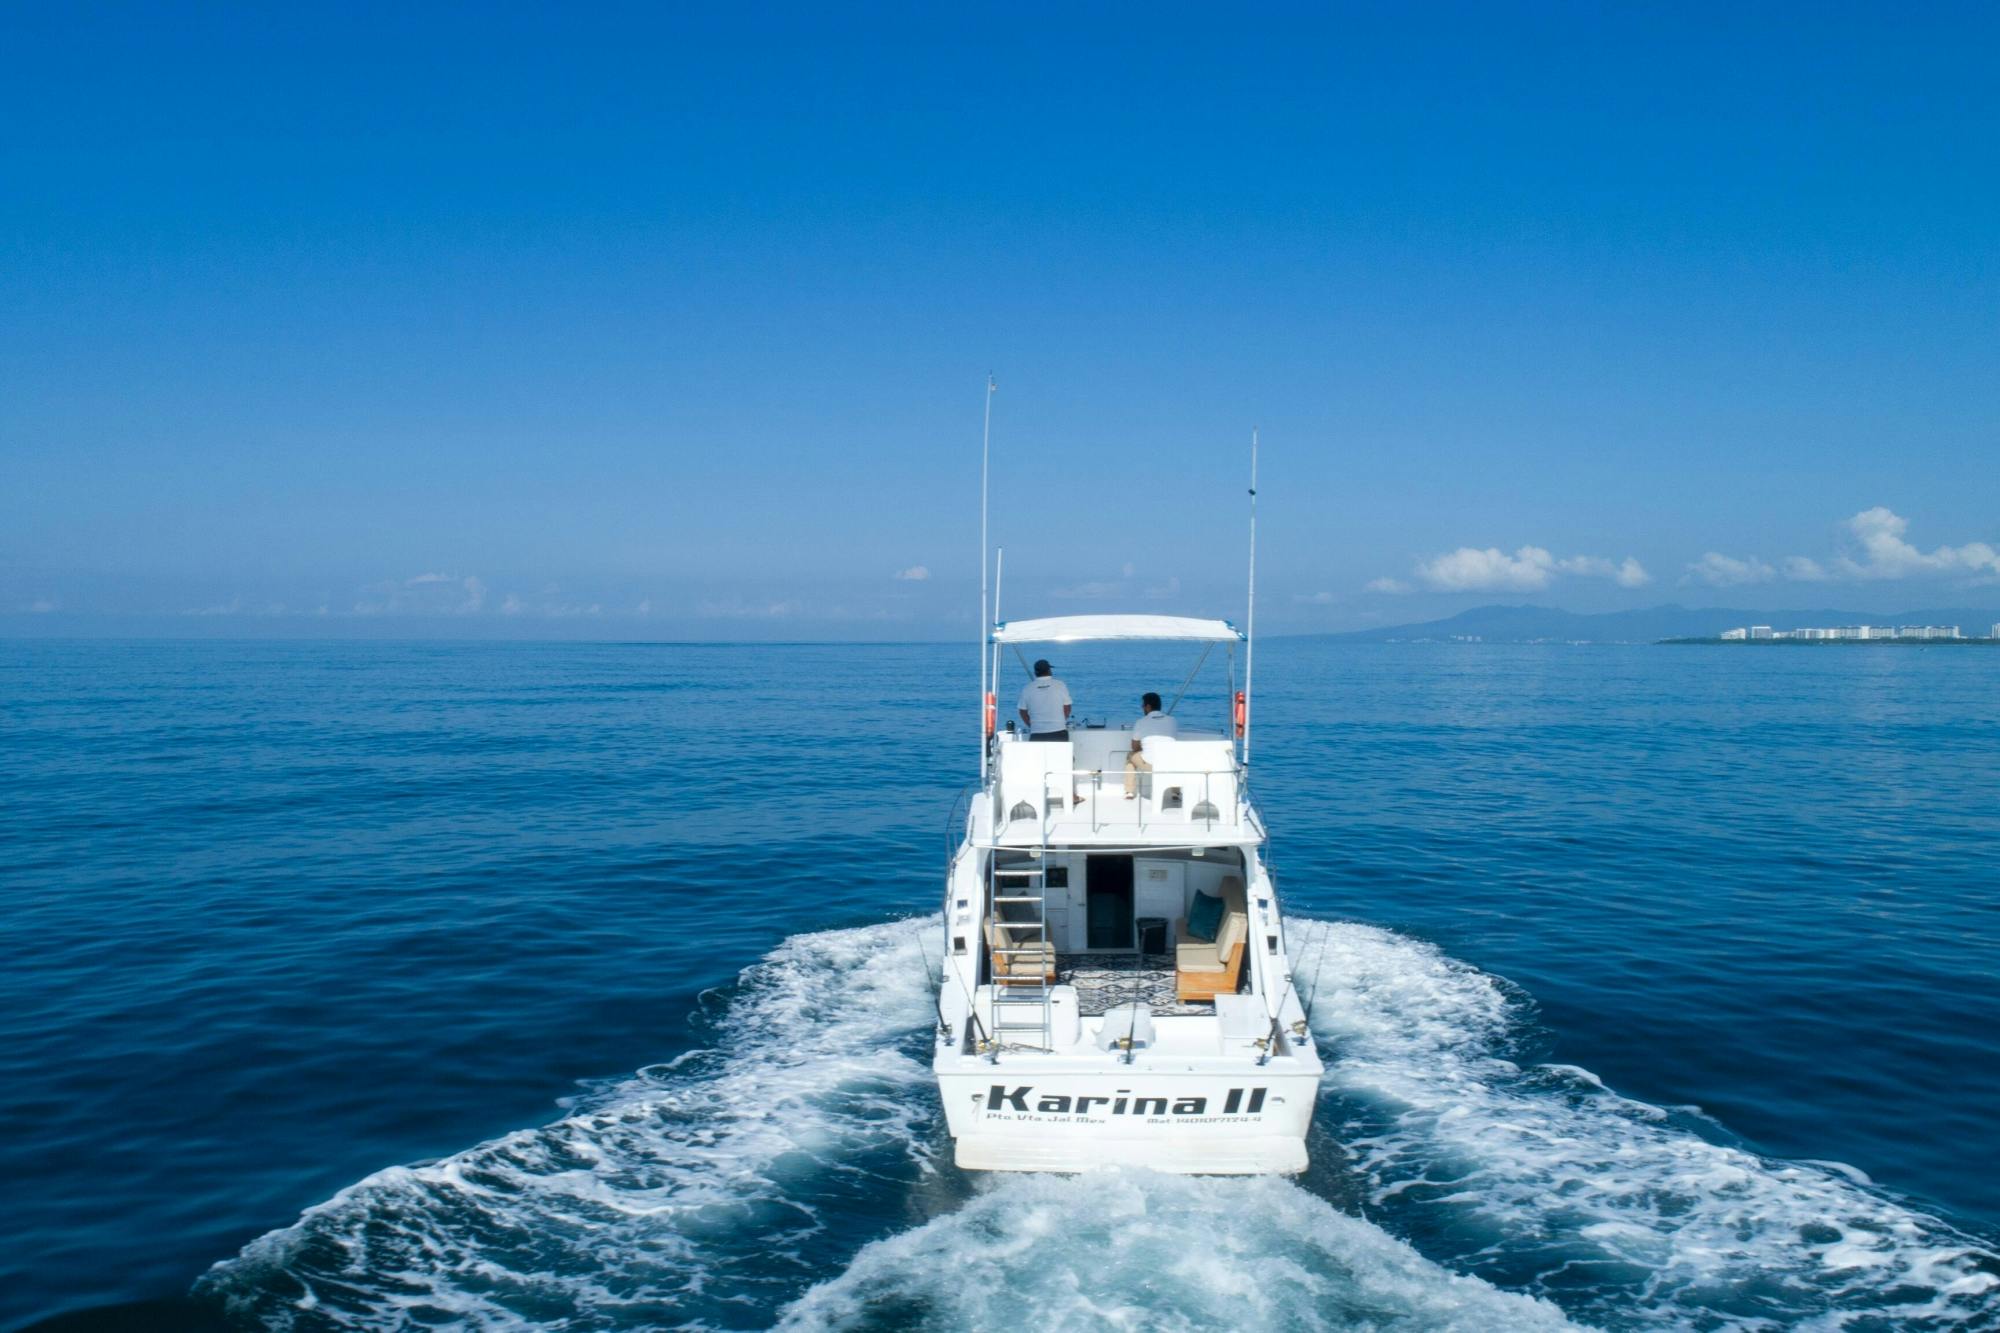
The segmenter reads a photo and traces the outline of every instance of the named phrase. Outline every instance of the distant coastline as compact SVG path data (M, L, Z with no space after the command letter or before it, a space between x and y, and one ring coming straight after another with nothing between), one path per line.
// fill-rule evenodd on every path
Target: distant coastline
M1914 648L1937 647L2000 647L2000 638L1985 637L1931 638L1822 638L1812 639L1786 638L1751 638L1712 636L1695 637L1671 637L1655 641L1662 645L1700 645L1709 644L1758 647L1895 647Z
M1399 642L1551 644L1581 643L1651 645L1667 641L1714 642L1734 630L1747 639L1754 628L1778 634L1777 626L1838 626L1841 633L1869 628L1868 640L1924 631L1922 642L1947 641L1943 632L1958 629L1984 630L2000 621L2000 605L1902 608L1805 607L1756 609L1717 607L1688 608L1675 604L1623 611L1580 613L1531 604L1478 606L1446 618L1322 636L1329 642ZM1836 630L1806 632L1806 638ZM1802 630L1784 629L1788 637Z

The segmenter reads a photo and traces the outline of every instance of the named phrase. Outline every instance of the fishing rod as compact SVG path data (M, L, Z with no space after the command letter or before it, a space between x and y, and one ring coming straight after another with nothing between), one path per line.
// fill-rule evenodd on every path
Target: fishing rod
M929 962L927 946L923 943L921 929L913 924L912 933L918 944L928 983L932 986L934 997L934 1007L938 1021L938 1031L949 1035L951 1029L942 1011L941 974L933 972ZM967 1021L982 1044L989 1041L988 1034L979 1019L976 1006L968 995ZM954 968L951 974L963 991L964 983Z
M917 942L927 981L933 995L939 1033L947 1031L948 1027L942 1009L940 977L933 972L928 957L928 950L923 941L921 929L913 924L912 929L913 937Z
M1311 994L1305 998L1304 1005L1305 1019L1309 1027L1314 1002L1324 974L1322 965L1326 945L1332 926L1331 922L1321 922L1320 947L1315 957Z
M1130 1004L1130 1022L1128 1026L1128 1035L1125 1041L1125 1062L1129 1065L1133 1063L1135 1056L1136 1024L1139 1013L1141 1001L1135 997Z
M979 638L981 785L985 784L990 764L986 714L988 695L997 689L997 682L989 681L986 636L988 632L987 564L990 437L993 399L997 386L990 371L986 386L982 442L980 505L980 598L978 632ZM994 603L997 611L997 589Z

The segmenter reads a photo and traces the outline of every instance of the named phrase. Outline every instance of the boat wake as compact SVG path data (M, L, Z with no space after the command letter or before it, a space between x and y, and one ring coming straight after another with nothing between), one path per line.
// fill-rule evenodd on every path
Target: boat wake
M590 1093L562 1121L512 1134L424 1166L391 1168L366 1178L208 1272L196 1288L238 1315L278 1328L389 1328L446 1321L488 1327L596 1328L768 1324L756 1314L793 1295L854 1246L840 1235L843 1212L866 1213L880 1197L907 1195L928 1168L936 1111L927 1059L932 1005L916 931L937 929L933 918L793 937L744 974L711 1018L717 1045Z
M1517 1066L1504 1056L1526 1015L1504 984L1403 936L1353 924L1297 922L1318 979L1314 1018L1331 1058L1313 1173L1299 1182L1128 1174L971 1177L951 1167L927 1061L933 1009L919 940L934 936L935 918L795 936L751 968L715 1007L711 1048L589 1093L564 1118L425 1165L379 1171L209 1271L197 1288L246 1320L279 1328L522 1327L901 1328L1024 1325L1052 1328L1548 1328L1562 1325L1732 1327L1979 1325L2000 1319L2000 1264L1988 1247L1830 1167L1768 1161L1704 1138L1693 1118L1617 1098L1580 1069ZM1351 1196L1360 1218L1326 1200Z
M1691 1108L1665 1109L1620 1097L1586 1070L1560 1065L1519 1066L1505 1056L1525 1025L1527 1003L1503 983L1410 938L1355 923L1301 923L1315 1030L1333 1052L1320 1113L1362 1174L1373 1215L1400 1234L1420 1235L1427 1255L1504 1287L1549 1296L1578 1318L1610 1327L1655 1324L1704 1328L1918 1328L2000 1324L2000 1258L1992 1245L1876 1191L1859 1172L1833 1164L1770 1160L1714 1140L1715 1127Z
M1061 1329L1204 1330L1266 1329L1488 1330L1568 1328L1558 1308L1443 1269L1375 1226L1345 1214L1287 1179L1207 1178L1118 1171L1097 1176L997 1176L959 1210L867 1246L838 1277L813 1288L783 1313L782 1329L1025 1328Z

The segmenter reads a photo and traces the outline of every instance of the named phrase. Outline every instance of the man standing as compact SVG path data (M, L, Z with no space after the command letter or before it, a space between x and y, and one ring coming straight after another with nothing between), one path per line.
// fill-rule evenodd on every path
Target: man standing
M1178 737L1178 721L1161 710L1161 697L1156 693L1148 692L1142 696L1142 717L1131 728L1132 740L1126 763L1126 770L1124 782L1125 798L1129 800L1136 797L1140 773L1153 771L1143 752L1143 742L1150 737Z
M1032 741L1064 741L1068 739L1068 723L1072 710L1072 700L1065 684L1053 676L1051 664L1046 659L1035 661L1034 678L1022 691L1016 706Z

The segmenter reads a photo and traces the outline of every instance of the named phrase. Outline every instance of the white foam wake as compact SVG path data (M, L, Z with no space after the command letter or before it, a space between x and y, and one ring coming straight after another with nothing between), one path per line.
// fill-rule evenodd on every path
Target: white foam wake
M830 1329L1263 1330L1464 1330L1475 1333L1567 1327L1557 1308L1439 1268L1396 1239L1285 1180L1197 1178L1126 1172L1082 1177L1012 1176L985 1181L977 1195L957 1211L870 1245L836 1278L814 1288L787 1309L779 1327L791 1330Z
M1138 1173L1106 1178L1011 1177L980 1182L969 1202L956 1172L919 1190L940 1125L922 1040L934 1013L920 950L936 919L796 936L748 971L715 1022L717 1047L597 1091L571 1116L424 1165L379 1171L214 1268L199 1285L248 1319L277 1328L479 1328L762 1327L781 1317L791 1327L984 1326L1198 1328L1548 1328L1562 1323L1554 1308L1442 1270L1396 1240L1287 1182L1195 1180ZM903 1219L958 1209L864 1247L861 1242ZM784 1307L814 1280L845 1262L845 1272Z
M1616 1096L1581 1069L1518 1066L1504 1057L1523 1015L1503 984L1418 942L1366 926L1300 921L1294 930L1316 1027L1331 1048L1325 1111L1381 1221L1424 1253L1289 1182L1151 1176L981 1178L927 1174L940 1125L922 1038L934 1015L920 951L935 919L795 936L746 973L715 1019L716 1047L595 1092L569 1117L421 1166L380 1171L215 1267L200 1285L258 1324L285 1328L764 1327L1003 1327L1500 1329L1559 1326L1561 1313L1610 1326L1908 1328L2000 1324L2000 1260L1981 1242L1881 1194L1845 1167L1771 1161L1705 1138L1686 1117ZM1315 1147L1322 1179L1338 1168L1331 1142ZM891 1225L955 1209L863 1246Z
M1911 1328L2000 1323L2000 1259L1988 1245L1868 1187L1860 1173L1826 1164L1776 1161L1705 1139L1687 1117L1618 1096L1585 1071L1565 1066L1518 1067L1502 1054L1521 1019L1520 1006L1497 980L1407 937L1362 925L1299 921L1293 931L1308 970L1299 983L1314 999L1313 1024L1332 1054L1327 1082L1339 1137L1355 1155L1373 1203L1394 1228L1423 1235L1426 1252L1506 1286L1551 1295L1581 1318L1617 1325L1656 1323L1703 1328Z
M551 1125L515 1133L430 1164L379 1171L211 1270L199 1287L268 1327L394 1328L441 1323L485 1328L683 1325L706 1304L751 1301L760 1286L788 1296L802 1285L803 1250L825 1226L816 1213L844 1172L863 1193L881 1183L870 1176L900 1166L904 1179L922 1166L934 1107L928 1067L902 1049L934 1017L917 935L935 930L935 919L796 936L749 970L716 1022L718 1047L595 1093L585 1108Z

